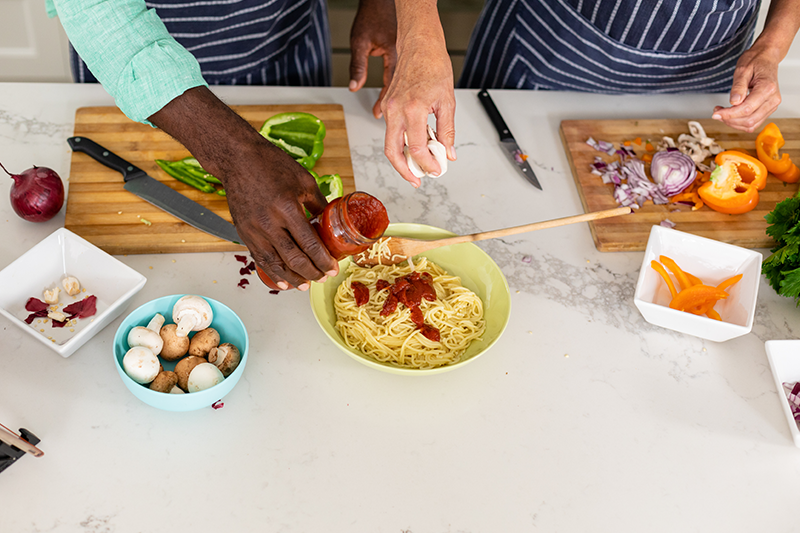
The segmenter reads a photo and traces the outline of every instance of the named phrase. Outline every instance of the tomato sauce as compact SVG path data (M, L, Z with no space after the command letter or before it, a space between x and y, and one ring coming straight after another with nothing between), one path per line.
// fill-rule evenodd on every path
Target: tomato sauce
M422 300L432 301L436 300L436 294L432 284L431 274L414 272L395 280L393 285L381 279L375 284L378 291L388 289L390 294L385 301L380 313L381 316L388 316L396 311L398 304L401 303L410 309L410 319L425 337L436 342L440 342L440 330L424 323L424 317L420 308Z

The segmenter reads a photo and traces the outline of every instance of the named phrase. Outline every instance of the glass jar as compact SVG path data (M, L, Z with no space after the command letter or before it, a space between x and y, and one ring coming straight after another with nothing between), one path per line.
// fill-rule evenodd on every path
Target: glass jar
M378 241L388 227L389 221L385 207L378 199L364 192L354 192L333 200L328 204L322 213L311 219L310 223L316 231L331 255L338 261L348 256L355 255L364 251ZM270 288L277 290L278 288L262 269L256 267L259 278Z

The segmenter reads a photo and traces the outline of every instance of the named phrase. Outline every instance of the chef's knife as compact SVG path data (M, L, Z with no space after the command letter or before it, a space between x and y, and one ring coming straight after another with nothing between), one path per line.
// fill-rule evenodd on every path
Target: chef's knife
M520 148L514 138L490 96L487 90L483 89L478 92L478 97L499 135L501 145L509 157L512 163L527 180L542 191L542 187Z
M175 216L194 227L219 238L238 244L242 242L233 224L214 213L209 209L190 199L148 175L143 171L90 139L76 136L66 139L72 150L85 153L108 167L121 173L124 179L124 188L152 204Z

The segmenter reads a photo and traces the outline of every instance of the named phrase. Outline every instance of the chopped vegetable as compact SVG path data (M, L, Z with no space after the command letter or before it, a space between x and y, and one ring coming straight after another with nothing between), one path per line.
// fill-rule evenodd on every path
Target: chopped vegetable
M753 184L759 190L765 189L768 172L766 166L759 160L743 152L736 150L720 152L715 158L716 165L722 165L729 163L733 165L744 183Z
M172 177L203 192L210 193L214 193L216 189L213 184L197 176L188 170L186 165L181 164L181 161L169 161L158 159L154 160L162 170Z
M783 135L775 123L769 123L758 135L756 141L756 147L758 158L765 166L769 172L776 176L786 174L795 166L788 153L779 154L779 149L784 146L785 142Z
M727 288L739 282L743 278L742 273L725 280L715 287L706 285L697 277L681 269L674 260L662 254L659 258L660 262L651 260L651 267L659 273L664 280L672 296L669 306L670 308L698 315L704 315L716 320L721 320L720 316L713 308L717 301L728 297ZM673 282L664 266L674 274L682 290L677 291Z
M749 183L743 181L738 169L747 166L735 164L735 156L729 156L710 174L710 180L700 186L697 192L707 206L718 212L729 214L741 214L753 210L759 202L759 196L756 179ZM738 154L743 157L748 157L743 154ZM723 152L733 154L737 152Z
M653 155L650 170L653 181L658 185L661 192L667 197L675 195L682 192L690 186L696 177L695 163L690 157L679 151L662 151Z
M323 143L326 133L325 123L312 114L300 112L290 112L277 114L265 121L259 131L262 136L281 148L294 158L306 169L312 169L323 153Z
M771 255L765 259L762 265L762 272L776 292L780 295L796 299L796 304L800 305L800 198L792 197L784 200L777 204L774 210L765 216L768 226L765 232L775 240L776 246L771 249Z

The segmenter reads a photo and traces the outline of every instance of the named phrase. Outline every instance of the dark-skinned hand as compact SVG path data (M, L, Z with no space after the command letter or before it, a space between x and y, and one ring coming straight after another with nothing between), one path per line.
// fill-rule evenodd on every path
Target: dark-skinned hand
M282 289L293 286L306 291L309 287L308 280L322 280L325 276L338 274L338 263L332 258L305 216L304 207L312 214L319 214L327 204L313 177L289 155L265 139L249 124L218 99L207 88L199 87L187 91L150 117L150 121L180 141L198 160L205 169L223 181L230 211L238 232L259 267Z

